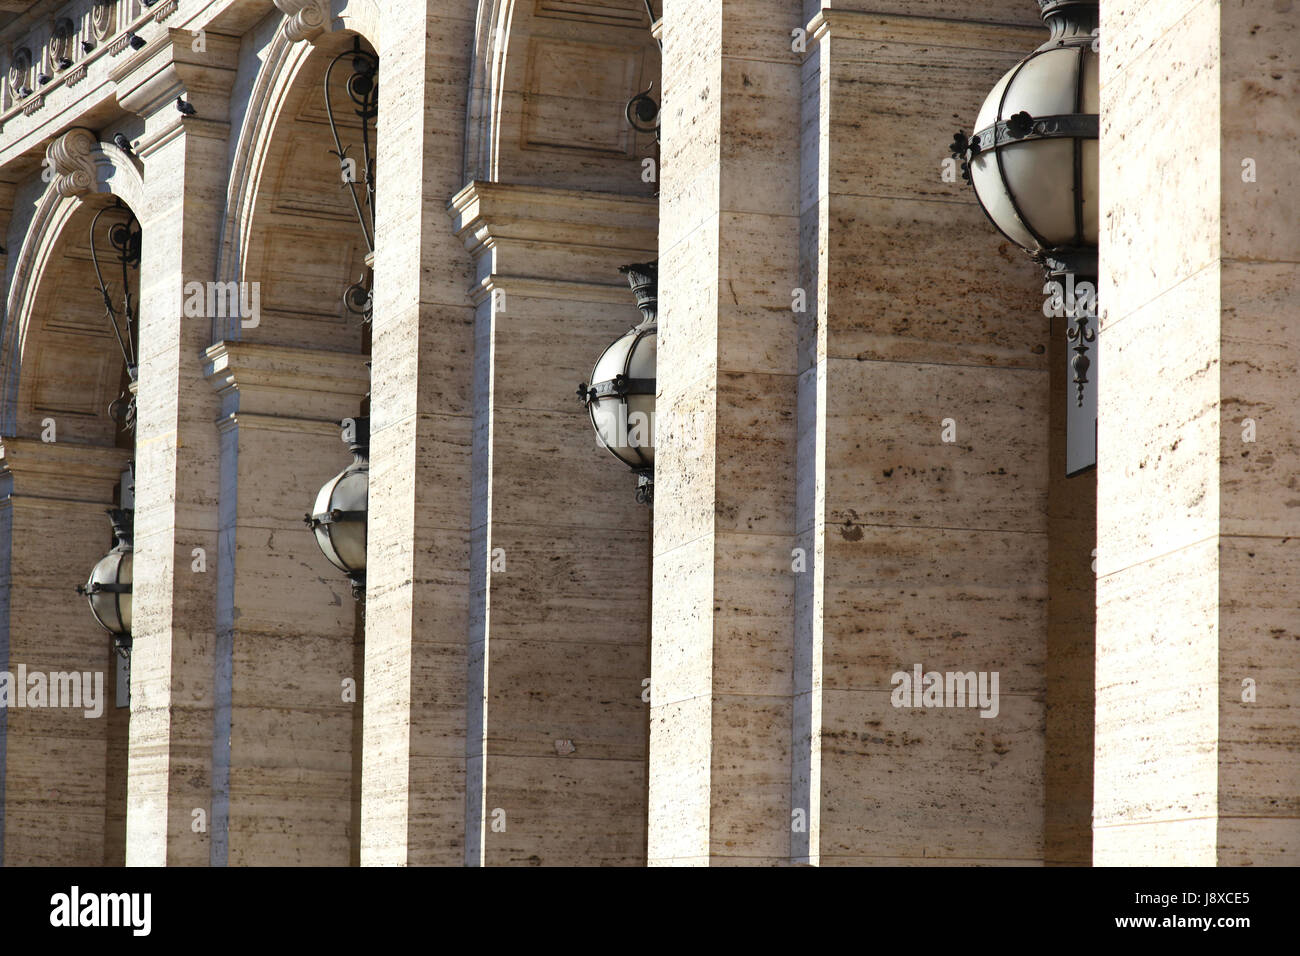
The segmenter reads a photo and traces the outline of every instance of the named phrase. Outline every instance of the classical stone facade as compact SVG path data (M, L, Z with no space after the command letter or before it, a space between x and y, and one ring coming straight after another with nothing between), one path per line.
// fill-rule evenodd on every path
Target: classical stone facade
M1300 418L1296 405L1300 31L1291 0L1101 0L1099 452L1096 471L1064 477L1068 352L1064 320L1045 318L1042 270L991 226L948 158L952 132L969 127L997 79L1046 37L1032 0L568 0L0 0L0 436L0 863L7 865L887 865L1298 864L1300 859ZM620 266L659 261L654 508L636 502L634 477L600 448L573 388L638 316ZM338 426L369 412L369 491L363 600L302 526L319 488L349 461ZM103 510L134 505L130 655L118 653L74 589L112 544ZM123 323L109 325L95 270L107 260L93 225L138 222L139 265L100 271ZM971 699L951 708L899 687L931 673L971 675ZM52 697L59 675L103 675L100 714ZM657 131L630 124L627 103L643 92L661 105ZM377 61L377 116L344 88Z

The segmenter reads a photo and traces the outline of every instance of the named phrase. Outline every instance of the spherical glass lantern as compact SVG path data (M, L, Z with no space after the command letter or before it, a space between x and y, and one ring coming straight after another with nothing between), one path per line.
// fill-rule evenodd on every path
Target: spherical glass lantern
M315 535L317 543L326 559L350 577L354 598L360 599L365 587L368 505L368 481L369 417L359 417L344 422L344 439L353 454L353 462L323 486L317 494L313 513L305 516L305 522Z
M117 647L124 650L131 646L133 558L133 544L132 535L133 511L129 509L112 509L107 512L112 523L116 543L112 550L95 565L86 584L77 588L77 592L87 597L95 620L113 636Z
M985 100L970 137L958 132L951 147L986 214L1003 234L1023 248L1050 273L1095 276L1098 235L1099 105L1098 0L1038 0L1040 11L1051 32L1051 38L1002 77Z
M642 322L619 338L604 351L593 368L590 384L579 384L578 395L583 400L598 438L607 450L634 471L638 477L637 500L648 505L653 505L654 429L657 314L657 262L624 266L620 271L627 276L643 316Z

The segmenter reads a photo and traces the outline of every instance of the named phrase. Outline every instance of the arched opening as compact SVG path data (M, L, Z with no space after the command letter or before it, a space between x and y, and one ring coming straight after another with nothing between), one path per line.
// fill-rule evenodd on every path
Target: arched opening
M285 97L278 104L278 118L265 132L267 144L259 168L245 185L246 211L235 225L235 255L228 267L244 282L260 285L260 315L255 325L246 317L237 329L232 323L214 330L217 340L234 338L264 344L366 354L369 350L368 326L358 321L358 313L345 304L345 292L366 274L368 246L358 215L357 200L364 204L362 141L362 122L345 90L351 71L350 54L356 47L373 59L373 47L355 33L339 33L322 37L299 68ZM337 132L352 162L344 169L325 104L325 74L338 59L331 76ZM375 139L374 121L366 121L372 152ZM373 236L373 213L369 213L370 231Z
M366 137L373 155L376 132L373 117L361 117L346 90L357 58L375 64L373 48L355 33L320 36L315 45L291 44L279 33L271 41L244 125L231 180L223 257L217 275L229 303L239 298L239 310L207 311L214 325L209 377L223 396L216 696L219 752L214 767L213 863L343 865L359 863L363 628L347 579L327 561L301 520L321 486L349 461L338 423L361 414L371 340L366 315L374 221L366 195ZM293 761L263 759L268 733ZM276 692L289 681L308 690L289 699ZM333 123L324 98L328 71L335 105Z
M105 510L133 508L131 385L138 348L139 232L130 207L110 194L90 193L82 199L60 199L47 192L42 208L55 211L28 240L32 272L21 274L11 292L9 318L19 324L7 360L9 377L17 383L5 417L3 518L0 522L0 557L8 593L2 616L4 652L0 670L28 679L11 683L4 734L5 761L9 768L40 768L37 772L5 774L6 861L121 866L125 860L127 758L129 726L129 633L119 648L75 590L116 543ZM28 801L37 779L43 801Z

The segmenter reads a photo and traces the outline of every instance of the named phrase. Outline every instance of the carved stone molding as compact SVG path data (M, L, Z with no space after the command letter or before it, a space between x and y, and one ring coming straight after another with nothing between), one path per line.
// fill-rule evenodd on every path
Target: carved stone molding
M75 55L74 44L76 33L76 26L70 18L63 17L56 22L48 47L51 66L54 70L61 71L70 68Z
M114 11L116 0L97 0L91 15L91 24L96 40L103 41L113 32L114 24Z
M8 73L8 81L11 92L15 100L21 99L30 94L33 80L31 75L32 69L32 54L30 49L23 47L15 51L10 61Z
M328 0L273 0L276 6L286 17L284 31L287 38L294 42L305 40L312 40L329 29L330 15Z
M229 132L229 95L234 79L240 42L238 37L209 32L205 51L194 51L190 31L172 28L110 70L109 77L115 85L117 101L122 108L146 119L146 131L136 149L136 155L143 159L154 146L165 141L182 127L193 135L225 138ZM182 112L175 106L178 96L194 107L193 112Z
M60 196L69 197L84 195L94 189L96 180L95 164L90 152L98 146L98 138L89 130L82 128L74 128L51 142L47 150L47 160L55 175L51 184Z

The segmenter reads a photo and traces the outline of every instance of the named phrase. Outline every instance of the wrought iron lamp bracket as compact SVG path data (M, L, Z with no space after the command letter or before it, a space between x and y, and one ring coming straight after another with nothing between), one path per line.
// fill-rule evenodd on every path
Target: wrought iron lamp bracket
M378 115L378 57L361 47L361 39L356 37L352 48L336 56L325 70L324 93L327 116L335 147L330 153L338 158L343 188L349 190L368 254L366 272L344 292L344 303L349 312L362 316L363 324L371 323L373 308L373 258L375 251L376 170L372 139L373 127ZM334 103L334 70L343 61L350 61L352 71L345 86L353 111L360 121L360 161L349 154L354 144L344 145Z

